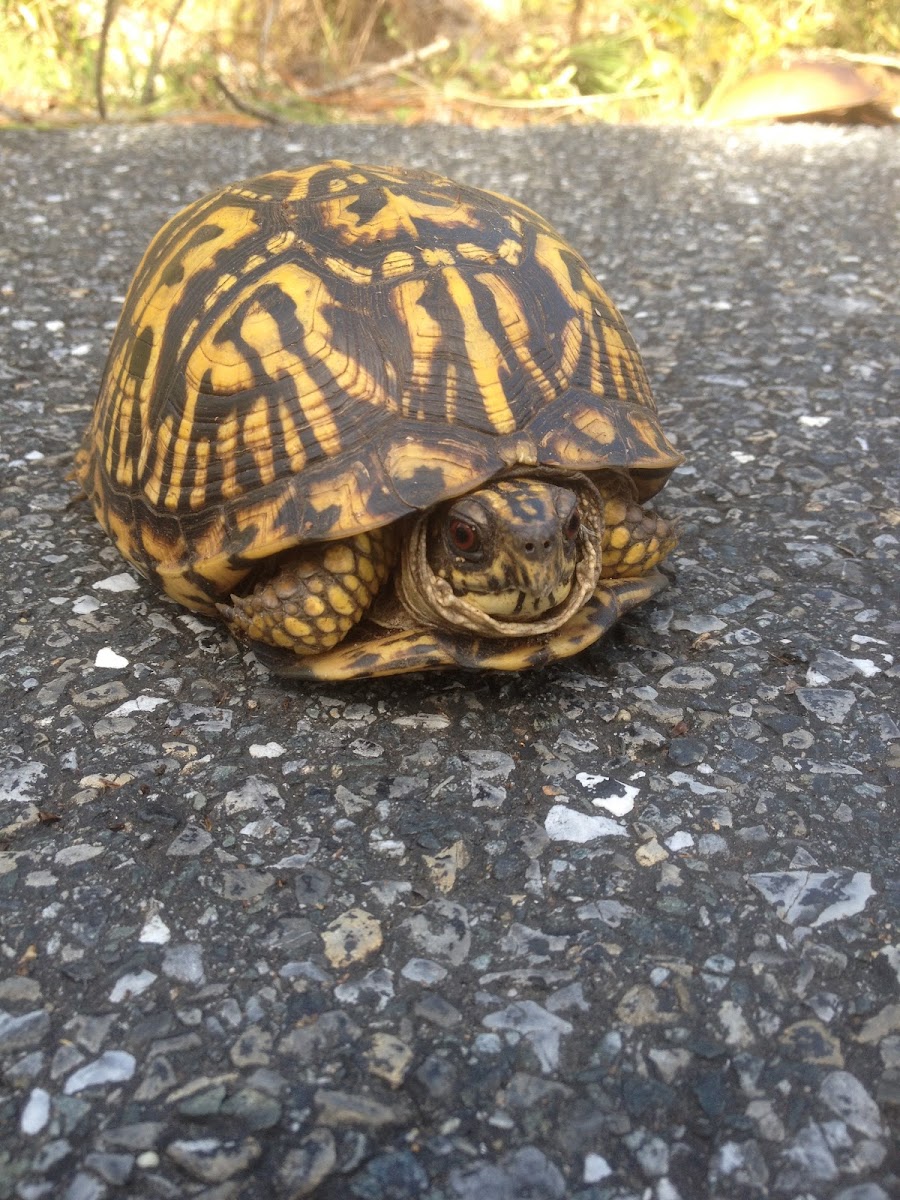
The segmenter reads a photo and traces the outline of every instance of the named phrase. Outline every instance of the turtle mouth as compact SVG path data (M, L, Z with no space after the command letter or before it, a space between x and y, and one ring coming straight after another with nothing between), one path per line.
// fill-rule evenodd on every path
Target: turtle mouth
M571 590L575 571L570 575L564 578L556 588L543 595L534 595L522 590L516 590L479 594L469 594L469 599L482 611L496 618L517 622L529 622L550 612L565 600Z
M428 513L424 514L413 524L403 550L396 584L398 599L416 621L423 626L498 638L525 638L556 631L585 606L596 589L601 569L601 543L603 527L603 503L597 488L585 476L549 470L521 473L523 477L547 479L552 482L562 482L576 493L582 520L574 569L567 582L562 580L544 595L530 595L517 588L491 593L457 595L448 581L438 575L429 563L427 551Z

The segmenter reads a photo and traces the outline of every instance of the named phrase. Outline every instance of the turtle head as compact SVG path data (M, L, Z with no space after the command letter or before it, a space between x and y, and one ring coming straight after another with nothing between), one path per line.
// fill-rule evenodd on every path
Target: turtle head
M436 509L428 524L427 557L434 574L448 583L455 596L462 597L485 613L505 621L530 622L564 602L571 590L579 555L582 522L577 495L572 489L537 479L517 478L496 481Z

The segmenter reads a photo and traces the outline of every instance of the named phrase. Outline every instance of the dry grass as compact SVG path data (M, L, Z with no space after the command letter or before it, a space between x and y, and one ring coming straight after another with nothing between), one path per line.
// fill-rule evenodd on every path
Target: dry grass
M754 67L788 52L830 47L861 55L896 56L900 50L900 29L895 0L761 0L683 0L673 3L638 0L628 6L603 0L144 0L3 0L0 9L0 77L5 81L1 112L12 120L83 119L99 112L120 118L237 111L263 119L367 118L461 120L479 124L548 119L678 120L694 118L711 96Z

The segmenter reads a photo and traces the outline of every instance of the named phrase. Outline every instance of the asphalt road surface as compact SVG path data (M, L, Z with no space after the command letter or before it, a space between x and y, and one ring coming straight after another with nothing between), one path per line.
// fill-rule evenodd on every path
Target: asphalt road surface
M892 131L791 127L744 132L597 128L484 133L461 129L140 127L0 134L0 293L2 677L0 752L0 1197L388 1200L886 1200L899 1195L900 983L897 672L900 406L897 370L897 245L891 213L898 154ZM644 354L667 428L688 457L661 499L683 529L670 587L580 658L518 677L450 674L314 687L272 678L225 631L158 596L120 560L67 479L127 282L152 232L180 206L227 180L334 156L423 167L517 196L546 215L582 250L624 312Z

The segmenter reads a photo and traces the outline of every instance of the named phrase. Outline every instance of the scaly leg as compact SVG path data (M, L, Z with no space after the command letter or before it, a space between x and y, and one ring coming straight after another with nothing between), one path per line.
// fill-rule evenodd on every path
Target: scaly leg
M385 527L338 541L304 546L279 556L247 595L233 596L231 605L219 604L218 608L229 627L242 638L285 648L299 655L316 655L337 645L362 618L388 578L397 556L397 536L394 527Z
M601 485L600 489L604 499L604 531L602 541L602 561L601 578L636 578L644 575L660 563L677 545L678 539L674 524L650 509L645 509L618 488Z

